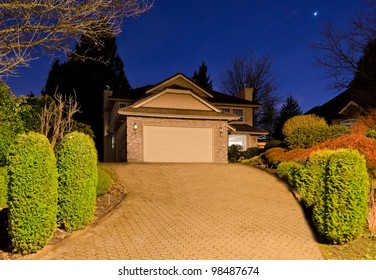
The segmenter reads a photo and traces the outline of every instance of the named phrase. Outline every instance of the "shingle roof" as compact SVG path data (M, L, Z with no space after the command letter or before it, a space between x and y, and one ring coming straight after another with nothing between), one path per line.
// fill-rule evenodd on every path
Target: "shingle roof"
M231 127L235 128L236 132L248 132L252 134L268 134L268 132L260 128L254 127L247 124L236 124L230 123Z
M341 118L344 117L340 113L342 109L352 101L361 107L365 110L372 107L376 107L376 92L367 91L361 90L355 90L349 89L338 95L321 106L317 106L307 111L305 114L315 114L319 116L323 117L329 120Z

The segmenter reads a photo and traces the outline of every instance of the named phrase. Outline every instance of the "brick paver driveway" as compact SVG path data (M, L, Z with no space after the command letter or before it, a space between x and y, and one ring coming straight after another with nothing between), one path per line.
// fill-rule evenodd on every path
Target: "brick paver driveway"
M34 258L51 259L322 259L321 255L314 237L301 209L284 183L273 176L253 168L236 164L113 164L112 167L128 191L128 197L114 213L99 224L65 240L55 247L34 256Z

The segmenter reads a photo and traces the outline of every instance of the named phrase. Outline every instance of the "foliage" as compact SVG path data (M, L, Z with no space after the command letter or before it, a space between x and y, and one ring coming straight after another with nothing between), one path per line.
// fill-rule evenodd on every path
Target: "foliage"
M7 207L8 195L8 178L7 171L6 167L0 167L0 210Z
M232 145L228 147L228 158L229 162L237 162L240 158L242 154L242 146L238 145Z
M96 189L98 182L97 155L93 140L87 135L78 132L74 132L66 135L61 143L57 147L57 155L58 159L57 164L59 172L59 189L58 212L58 225L70 232L83 228L90 223L93 217L96 206Z
M203 88L208 90L212 90L212 82L210 79L210 75L207 74L208 67L207 66L203 61L199 68L198 72L195 71L193 75L192 80L197 84Z
M294 161L289 161L287 162L281 162L278 166L276 171L278 176L286 181L291 187L295 188L296 186L296 177L300 169L304 166Z
M56 1L52 0L36 0L32 1L0 1L0 12L1 18L0 27L1 31L0 36L0 76L7 74L16 74L15 70L17 66L28 66L31 61L37 58L38 53L52 53L59 51L68 54L73 40L75 41L83 34L92 41L94 45L100 46L102 42L99 38L106 36L115 36L121 33L122 23L124 18L138 15L150 9L153 3L149 1L145 0L105 1L97 0L93 1L67 0ZM92 58L89 54L83 53L78 57L82 60L88 58Z
M326 242L337 244L346 243L358 237L363 232L368 212L369 192L369 181L365 159L355 150L344 149L333 152L326 160L326 167L321 180L324 181L324 188L318 191L318 200L313 209L313 223L318 233Z
M307 207L311 207L318 203L321 195L324 191L326 182L326 175L328 160L333 153L333 151L329 150L322 150L312 154L309 159L304 166L304 167L299 170L295 178L295 182L296 188L299 193L302 197Z
M376 140L376 130L374 129L368 129L366 133L366 135L368 138L372 138L372 139Z
M83 35L73 51L75 55L71 55L66 62L62 63L56 61L49 72L47 81L42 94L53 96L57 89L62 94L63 99L67 100L72 97L80 104L80 113L75 115L75 119L79 122L89 125L94 132L96 145L100 159L102 159L103 153L103 124L102 116L103 106L103 91L107 86L114 91L126 91L131 89L130 85L124 71L124 64L117 51L116 37L110 36L103 36L98 38L101 44L97 44ZM76 54L81 55L88 55L97 59L84 61L75 59ZM106 64L102 63L96 60L106 60Z
M47 138L40 134L31 132L28 134L22 134L18 135L8 154L7 159L9 183L8 197L9 215L9 234L11 238L12 245L16 251L22 254L34 252L43 247L51 238L56 228L58 175L56 165L56 161L54 153Z
M350 130L348 127L339 125L330 125L328 129L327 135L327 139L334 139L340 137L344 135L350 134Z
M300 148L308 148L314 145L324 141L328 138L328 127L322 126L316 126L304 126L298 127L293 130L289 134L285 139L286 142L291 149Z
M101 165L99 165L98 168L98 181L96 191L96 195L99 196L104 194L108 192L110 189L112 185L113 179L112 180L113 175L112 171L108 168L105 167Z
M264 154L264 156L267 161L269 166L276 167L277 167L280 162L282 162L283 158L283 155L286 150L283 148L277 147L267 150Z
M275 139L271 140L265 145L264 150L266 151L272 148L276 147L280 147L285 148L287 147L285 143L283 141L279 140L273 140Z
M240 163L248 165L253 166L261 165L262 162L261 157L257 156L254 157L249 159L244 159L240 161Z
M4 82L0 81L0 166L5 166L5 158L8 150L15 138L18 133L24 132L24 126L21 118L19 112L19 105L16 98L13 94L9 88Z
M245 159L249 159L254 157L260 155L263 150L263 149L256 147L252 147L250 148L249 148L241 153L241 156Z
M290 95L282 106L280 110L279 115L277 119L275 124L273 136L277 139L283 139L282 129L285 122L291 118L302 114L302 111L299 104L297 100L295 99Z
M282 132L287 138L295 129L303 127L312 127L310 126L317 127L328 127L327 123L324 118L319 117L315 115L299 115L301 116L296 116L289 119L285 122L283 126Z

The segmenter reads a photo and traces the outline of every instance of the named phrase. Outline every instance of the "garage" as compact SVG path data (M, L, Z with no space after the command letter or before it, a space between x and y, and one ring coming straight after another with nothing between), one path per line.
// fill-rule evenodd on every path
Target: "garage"
M143 146L144 162L213 162L213 128L193 127L154 126L143 126Z

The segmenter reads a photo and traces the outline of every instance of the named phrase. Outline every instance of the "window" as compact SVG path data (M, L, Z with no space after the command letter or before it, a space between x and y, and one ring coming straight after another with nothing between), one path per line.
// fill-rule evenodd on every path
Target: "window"
M111 139L111 148L114 149L115 149L116 139L114 134Z
M230 134L229 137L229 142L228 144L229 146L234 145L240 145L244 151L246 148L246 135L242 135Z
M243 122L243 109L233 109L232 112L233 114L242 117L237 121L242 122Z
M120 103L119 106L120 109L123 108L127 107L127 104L125 103Z
M227 113L231 113L231 109L229 108L220 108L223 112Z
M345 126L351 128L352 126L356 121L356 119L346 119L348 120L341 121L340 124L341 126Z

